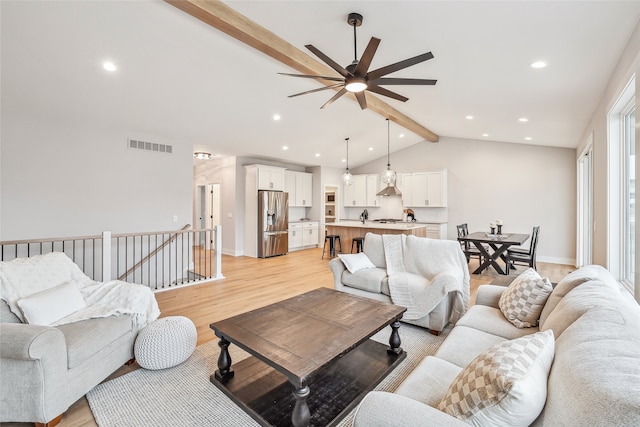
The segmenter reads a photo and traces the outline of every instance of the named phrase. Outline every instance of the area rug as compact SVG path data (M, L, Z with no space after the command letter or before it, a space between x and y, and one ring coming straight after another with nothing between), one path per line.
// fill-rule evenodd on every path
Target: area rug
M184 363L172 368L154 371L139 369L101 384L89 392L86 396L97 424L101 427L128 426L133 427L160 426L158 427L195 426L255 427L260 425L237 406L215 386L210 382L209 378L216 368L219 349L216 339L198 347L192 356ZM406 359L386 378L375 389L393 392L424 357L434 354L446 336L448 329L439 337L431 335L427 330L403 323L400 329L402 347L407 353ZM247 353L232 344L229 348L233 362L249 357ZM387 345L391 329L387 327L371 338ZM343 427L351 426L354 410L337 425Z

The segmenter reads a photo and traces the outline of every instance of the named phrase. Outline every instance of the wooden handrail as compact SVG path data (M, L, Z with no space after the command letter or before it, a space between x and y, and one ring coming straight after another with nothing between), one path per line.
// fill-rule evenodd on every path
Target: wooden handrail
M70 241L77 240L81 240L102 239L103 235L94 235L92 236L86 236L64 237L45 238L37 239L20 240L10 241L0 241L0 245L7 245L26 244L56 242Z
M166 241L152 252L142 259L137 263L130 269L118 278L118 280L125 280L128 275L132 273L140 267L152 257L156 255L160 251L178 237L178 232L174 232L173 236ZM156 234L160 234L164 232L160 232L158 233L144 233L130 234L126 234L119 236L111 236L114 237L122 237L139 235ZM191 224L187 224L179 231L184 231L191 227ZM167 234L166 232L163 233Z

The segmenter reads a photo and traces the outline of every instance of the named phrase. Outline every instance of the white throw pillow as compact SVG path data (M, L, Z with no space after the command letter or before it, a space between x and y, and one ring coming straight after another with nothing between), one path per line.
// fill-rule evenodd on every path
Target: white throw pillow
M514 325L519 328L525 328L532 327L537 325L542 311L547 300L553 289L553 288L548 278L542 278L534 269L530 268L517 277L502 294L499 301L499 308L507 319Z
M375 268L375 266L366 255L364 252L361 252L356 254L342 254L338 255L350 273L354 273L361 269L370 268Z
M17 303L21 310L27 323L32 324L48 326L65 317L76 312L81 309L86 308L86 304L83 298L79 288L74 282L67 282L56 287L20 299Z
M467 423L478 426L528 426L538 417L545 405L547 393L547 381L554 355L555 343L553 333L544 331L495 345L479 355L455 378L443 400L438 404L438 409Z

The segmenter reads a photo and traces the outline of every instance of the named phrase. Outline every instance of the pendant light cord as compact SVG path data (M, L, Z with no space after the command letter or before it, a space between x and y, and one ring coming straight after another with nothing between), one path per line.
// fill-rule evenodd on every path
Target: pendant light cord
M349 139L351 138L345 138L347 146L346 166L346 168L347 172L349 169Z
M388 117L386 120L387 121L388 133L388 161L387 166L389 170L390 167L390 125Z

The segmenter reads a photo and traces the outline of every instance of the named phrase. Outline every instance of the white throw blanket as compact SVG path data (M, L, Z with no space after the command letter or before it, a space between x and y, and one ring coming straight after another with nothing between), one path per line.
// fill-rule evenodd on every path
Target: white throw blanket
M454 241L440 240L401 235L382 235L383 240L390 292L393 303L407 308L404 318L408 320L417 320L427 315L451 292L456 292L449 321L454 323L467 311L469 304L469 283L470 279L466 259L458 243Z
M99 318L124 314L131 315L134 326L138 330L159 317L160 312L153 292L146 286L119 281L97 282L87 277L73 261L63 253L55 252L28 258L21 258L6 262L0 262L0 298L6 301L13 313L25 323L24 317L17 303L20 299L58 286L68 282L76 283L86 303L87 307L57 321L53 325L60 325L93 318Z

